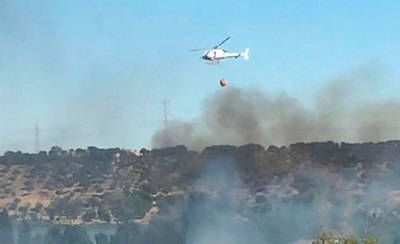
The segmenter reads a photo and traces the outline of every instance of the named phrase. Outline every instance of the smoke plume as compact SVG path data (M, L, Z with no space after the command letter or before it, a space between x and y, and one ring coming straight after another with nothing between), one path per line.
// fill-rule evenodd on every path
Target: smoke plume
M286 94L271 94L258 90L233 87L220 90L205 100L200 119L193 121L173 121L153 135L152 141L153 147L162 147L183 144L193 149L200 150L208 145L217 144L230 144L237 145L249 143L258 143L264 145L276 144L280 145L298 142L323 141L329 140L354 142L365 141L374 141L391 139L400 137L400 102L392 100L382 101L371 99L376 97L378 85L384 82L385 78L377 67L363 66L326 83L326 86L316 92L311 106L307 106L299 100Z
M235 167L234 160L225 158L212 161L198 180L191 194L187 217L188 229L186 235L186 243L192 244L215 243L261 243L285 243L289 244L310 243L322 232L327 231L341 235L372 235L377 237L381 243L398 243L394 240L399 240L398 229L399 218L398 209L399 197L397 187L400 182L398 177L397 162L390 163L383 168L377 165L369 170L370 182L364 181L356 175L361 168L347 169L348 173L338 174L323 168L305 167L291 174L283 176L271 185L264 185L264 190L268 188L267 196L256 192L256 196L265 196L259 203L255 197L255 202L251 200L254 196L241 180ZM307 191L313 195L312 200L301 200L295 196L289 196L287 189L294 184L293 177L309 182Z

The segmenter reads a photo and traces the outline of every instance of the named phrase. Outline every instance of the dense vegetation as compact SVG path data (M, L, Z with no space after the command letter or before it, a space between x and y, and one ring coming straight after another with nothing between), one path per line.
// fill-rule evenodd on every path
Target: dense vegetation
M66 150L55 146L48 152L29 154L18 152L8 152L0 157L0 208L4 209L0 216L0 243L10 244L29 243L89 243L95 244L140 243L196 243L193 239L212 234L216 230L228 233L226 238L233 237L245 243L291 243L301 237L316 237L316 231L322 226L329 230L363 234L368 233L378 237L380 243L400 243L400 190L396 187L400 184L399 175L400 141L390 141L379 143L350 144L329 142L323 143L301 143L281 147L271 146L266 149L259 145L250 144L238 147L232 146L212 146L199 153L188 150L183 146L163 149L145 150L138 152L120 149L102 149L91 147L86 149ZM85 230L86 224L109 223L119 226L115 233L90 233ZM45 223L50 226L45 233L36 233L35 222ZM12 228L18 229L18 236L12 235ZM17 226L13 226L13 220L17 220ZM230 242L224 239L218 242Z

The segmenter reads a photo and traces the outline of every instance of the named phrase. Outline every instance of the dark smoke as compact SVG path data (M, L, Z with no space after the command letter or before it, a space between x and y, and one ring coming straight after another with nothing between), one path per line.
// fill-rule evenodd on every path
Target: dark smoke
M174 121L158 131L152 138L153 148L184 144L191 148L199 150L208 145L217 144L228 144L239 145L249 143L258 143L264 145L276 144L281 145L299 142L322 141L328 140L353 142L386 140L400 137L400 102L392 100L384 101L374 101L377 91L376 87L385 82L385 78L377 67L365 66L357 69L327 83L326 87L318 90L312 102L312 106L307 106L297 99L286 94L275 95L254 89L248 89L233 87L220 90L205 100L202 113L199 119L195 121Z

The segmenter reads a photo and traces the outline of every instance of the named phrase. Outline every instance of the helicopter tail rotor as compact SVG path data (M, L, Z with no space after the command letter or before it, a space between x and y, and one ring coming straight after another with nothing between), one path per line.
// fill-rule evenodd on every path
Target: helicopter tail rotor
M241 58L242 57L244 58L242 59L249 60L249 53L250 49L248 48L246 48L245 51L240 54Z

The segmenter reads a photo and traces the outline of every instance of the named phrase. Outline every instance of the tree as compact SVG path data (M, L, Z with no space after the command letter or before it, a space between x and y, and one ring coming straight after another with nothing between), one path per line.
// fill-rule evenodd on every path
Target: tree
M8 214L7 209L6 211L5 209L0 212L0 243L3 244L14 244L13 235L13 229L11 221Z
M140 191L136 191L130 194L129 194L125 200L123 212L123 218L127 218L124 220L127 220L137 218L142 218L151 206L151 198L145 193Z
M50 219L54 218L54 215L61 216L65 216L70 219L74 219L78 217L80 215L82 208L82 201L78 199L76 200L72 200L68 198L60 198L51 203L51 205L47 208L47 212L49 215Z
M53 221L55 216L56 211L54 207L50 206L49 207L45 209L45 210L49 217L50 221Z
M85 222L90 222L91 220L96 218L96 213L93 209L89 209L89 211L88 209L82 217Z
M101 205L98 209L98 215L99 219L106 222L110 222L111 221L111 217L107 209L106 209L102 206Z

